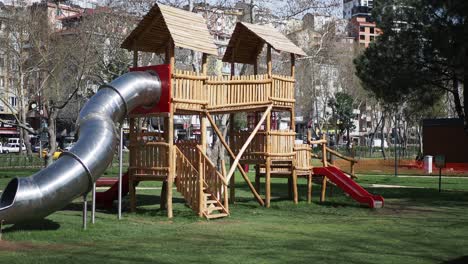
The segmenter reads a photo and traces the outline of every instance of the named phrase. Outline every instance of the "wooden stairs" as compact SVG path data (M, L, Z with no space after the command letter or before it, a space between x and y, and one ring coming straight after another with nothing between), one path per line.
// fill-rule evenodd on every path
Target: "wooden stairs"
M192 155L186 155L176 146L176 176L175 183L178 192L182 194L189 207L200 216L209 219L223 218L229 215L227 200L227 188L225 179L215 168L207 156L203 154L199 148L195 149L201 154L196 156L199 160L192 160L187 157ZM201 167L203 173L199 173Z
M223 205L213 194L208 192L204 189L203 196L205 208L202 211L203 216L208 219L212 219L221 218L225 217L229 215L228 211Z

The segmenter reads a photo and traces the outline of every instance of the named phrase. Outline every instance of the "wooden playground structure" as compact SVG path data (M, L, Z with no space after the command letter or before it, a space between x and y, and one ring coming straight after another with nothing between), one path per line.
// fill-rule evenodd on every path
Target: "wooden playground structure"
M312 180L312 170L311 159L314 157L310 144L319 144L323 145L321 159L326 167L328 160L327 152L350 161L352 176L355 160L344 156L327 148L325 139L302 144L295 144L295 58L306 54L283 35L275 30L268 27L238 22L222 60L231 64L231 76L208 76L208 56L219 56L202 15L156 4L123 43L122 47L134 52L134 67L138 67L139 52L150 52L158 54L165 54L165 64L170 65L171 82L170 111L162 113L135 114L129 115L130 131L130 153L129 178L131 210L135 212L137 205L135 185L141 181L162 181L161 207L166 208L168 217L173 217L172 207L173 189L174 185L186 202L200 217L217 218L229 215L229 201L235 201L235 169L239 171L259 205L269 207L271 198L271 179L275 177L288 179L289 187L294 204L298 202L297 178L306 178L308 185L308 201L311 202ZM197 115L200 119L200 130L201 134L199 139L174 143L174 115ZM228 171L224 167L219 171L206 155L207 145L207 128L208 122L229 156L231 165ZM212 116L220 114L229 114L232 121L236 113L248 113L255 117L255 126L247 131L236 131L231 120L226 139ZM202 53L200 72L186 71L176 69L175 48L183 48ZM286 76L273 73L272 66L272 50L289 54L290 62L290 74ZM143 121L150 117L164 117L164 132L148 132L142 128ZM272 125L272 113L289 112L290 122L289 130L280 130ZM254 75L236 75L235 63L252 64ZM266 73L259 73L258 57L266 44ZM256 173L255 182L252 183L244 170L245 164L254 165ZM260 178L264 178L265 198L260 195ZM323 177L321 201L325 200L326 177Z

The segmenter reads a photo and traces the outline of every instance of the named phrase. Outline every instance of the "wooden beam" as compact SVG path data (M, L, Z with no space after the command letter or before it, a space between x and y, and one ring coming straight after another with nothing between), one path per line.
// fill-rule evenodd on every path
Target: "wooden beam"
M267 48L267 73L269 78L273 77L272 76L272 56L271 52L272 48L271 45L268 45Z
M235 198L235 177L232 177L230 181L229 182L230 201L234 204L236 199ZM229 119L229 128L230 142L234 142L233 141L232 133L234 132L234 123L235 113L231 113ZM227 143L222 143L224 144L226 149L229 149L228 151L230 155L230 164L233 164L234 158L235 160L235 156L234 154L230 149ZM221 142L225 142L224 138L220 137ZM219 133L217 136L222 135L218 129ZM227 172L223 175L226 177ZM217 126L214 126L215 129L217 129ZM209 122L214 123L212 119L213 122Z
M291 77L294 78L295 78L295 54L291 53L290 56L291 54Z
M165 128L167 142L169 145L168 151L169 163L169 170L167 184L167 214L168 218L173 218L172 197L172 190L173 184L175 177L175 170L176 162L175 164L174 137L174 105L171 103L169 116L167 119L167 125ZM170 76L172 76L175 64L175 52L174 43L171 38L168 44L166 52L166 63L170 65ZM169 85L173 85L172 81ZM172 100L172 93L170 97ZM172 92L175 89L171 89Z
M237 159L236 158L234 153L231 149L230 147L225 140L221 132L214 121L214 120L211 115L207 112L206 115L214 131L217 135L223 145L233 160ZM252 192L257 201L263 206L264 205L264 201L255 189L247 175L240 164L238 163L234 165L233 167L234 163L231 164L231 169L237 167L241 173L242 176L246 182L249 188ZM230 182L228 178L226 176L226 181ZM234 120L230 120L231 123Z
M133 67L138 67L138 52L139 51L135 50L133 52Z
M265 207L269 208L270 206L271 194L271 161L272 159L270 155L266 156L265 169ZM272 153L271 152L272 147L271 142L271 113L268 113L266 117L266 125L265 130L266 134L265 141L267 155L268 154ZM263 121L260 122L263 123ZM271 60L271 55L270 58Z
M205 53L203 53L202 56L202 63L201 61L202 65L201 66L202 73L205 77L207 74L208 69L207 66L207 61L208 55Z
M266 110L262 116L260 120L260 121L247 139L243 146L242 147L236 157L233 164L231 166L230 170L227 175L227 182L231 178L235 170L236 165L238 164L241 157L256 134L265 120L268 115L270 114L273 107L272 103Z
M321 193L320 202L324 202L325 200L326 195L327 177L325 176L323 176ZM322 162L324 167L326 167L328 166L327 161L327 148L326 143L323 143L322 146ZM322 139L326 141L326 137L324 133Z

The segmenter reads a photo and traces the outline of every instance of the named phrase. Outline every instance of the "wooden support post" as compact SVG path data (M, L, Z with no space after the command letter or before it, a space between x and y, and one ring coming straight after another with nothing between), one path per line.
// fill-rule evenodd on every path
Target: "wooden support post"
M268 45L267 48L267 59L266 57L267 63L267 74L269 79L271 79L272 75L272 56L271 52L272 48L271 45Z
M235 63L233 62L231 62L231 79L232 79L234 75L235 77Z
M293 158L292 167L291 165L292 177L291 175L292 180L292 184L293 200L296 205L298 202L298 194L297 177L297 173L295 168L296 166L296 162L295 158Z
M320 202L324 202L325 201L326 193L327 181L327 177L325 176L323 176L321 192ZM328 166L327 157L327 153L326 149L327 149L326 143L322 143L322 162L324 167L326 167ZM326 138L325 133L322 138L322 139L326 141Z
M208 75L207 74L208 69L207 66L207 61L208 55L205 53L202 54L201 71L204 76Z
M291 54L291 77L294 78L295 78L295 54L291 53L290 56Z
M198 213L201 218L202 218L205 205L204 200L205 202L204 191L204 176L205 160L201 152L198 151L198 156L199 154L198 160L200 161L199 164L198 170L199 174L198 183L197 181L198 187Z
M231 157L231 161L235 159L235 155L225 140L222 134L216 125L213 119L209 113L206 113L206 115L215 133L216 133L224 147L225 147L227 151ZM255 189L247 175L240 164L237 163L237 167L248 186L251 191L258 202L263 206L264 202L260 196ZM231 177L232 180L235 177ZM232 162L231 167L232 165L234 162Z
M138 67L138 58L139 60L138 52L139 51L135 50L133 52L133 67Z
M307 177L307 202L310 203L311 203L312 197L312 172L309 172L309 175Z
M265 207L270 207L271 191L271 156L269 155L266 157L265 172ZM271 150L271 137L270 133L271 129L271 114L269 113L267 117L266 124L266 154L270 154Z
M200 144L204 154L206 154L207 146L207 120L206 115L202 114L199 118L200 118Z
M230 202L235 205L235 176L230 179L229 183L230 197ZM235 114L230 114L229 123L229 127L230 141L231 145L233 141L234 125L234 120ZM231 167L234 162L235 157L235 155L230 155L230 161ZM222 135L219 131L219 133L217 133L221 140L222 136ZM227 148L227 144L222 144L225 145L226 150ZM232 153L229 148L228 152ZM211 121L209 122L214 123L214 119L212 122ZM223 138L221 142L225 141L224 140ZM227 174L225 174L226 178Z
M166 138L169 145L168 150L168 154L169 160L168 162L169 170L167 182L167 214L168 218L173 218L172 197L172 190L173 184L175 177L175 170L176 162L175 164L174 141L174 107L172 103L170 107L170 112L167 121L167 126L165 126ZM173 70L175 66L175 55L174 57L175 49L174 44L171 38L167 46L166 55L166 61L170 66L170 75L172 79ZM172 80L170 85L173 85ZM172 93L170 97L172 100ZM175 89L171 89L172 92Z
M162 185L160 199L160 209L163 210L167 209L167 186L168 184L167 180L164 180Z
M255 63L253 65L254 75L257 75L258 73L258 66L257 59L255 59Z
M258 193L260 193L261 186L260 177L260 167L257 163L255 166L255 188Z
M224 194L223 199L224 197L223 205L228 212L229 210L229 200L228 198L230 194L228 192L228 186L223 184L223 190ZM224 158L222 161L221 159L221 164L222 174L225 178L226 176L226 166Z
M135 181L131 178L130 177L129 184L130 202L130 211L132 212L136 212L136 190L134 182Z

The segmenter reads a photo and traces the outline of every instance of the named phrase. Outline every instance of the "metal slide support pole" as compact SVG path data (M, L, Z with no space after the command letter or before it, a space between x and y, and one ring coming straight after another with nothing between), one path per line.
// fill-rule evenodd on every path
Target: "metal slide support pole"
M94 181L92 191L92 210L91 221L93 225L95 223L95 219L96 203L96 184Z
M119 153L119 172L118 191L118 219L120 220L122 217L122 183L123 163L123 127L121 124L120 130L120 134Z
M87 228L87 194L86 192L83 196L83 217L82 222L83 220L82 226L85 231Z

